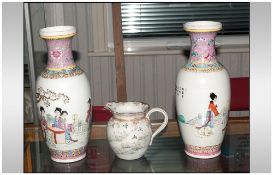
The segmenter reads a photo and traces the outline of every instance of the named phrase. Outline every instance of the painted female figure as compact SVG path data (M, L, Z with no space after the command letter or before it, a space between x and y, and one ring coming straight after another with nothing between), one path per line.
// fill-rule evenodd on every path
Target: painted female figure
M59 127L58 122L59 119L61 115L62 110L60 110L62 109L57 107L54 112L55 112L54 124L55 125L53 126L58 128Z
M68 129L65 125L65 137L66 143L70 143L70 141L76 142L79 140L76 140L72 139L71 135L71 131L69 127Z
M217 99L217 95L213 93L210 93L210 96L211 100L209 105L208 107L209 111L208 115L209 114L207 117L208 124L212 129L214 124L214 117L216 117L220 114L219 113L217 109L217 105L215 103Z
M72 130L72 126L71 121L69 121L68 117L67 119L68 113L67 111L62 111L62 113L61 117L62 117L64 122L63 123L63 127L64 125L63 129L65 130L65 139L66 143L70 143L70 141L76 142L79 140L76 140L72 139L71 134Z
M198 126L195 128L200 129L201 129L201 128L209 126L211 128L215 127L214 126L214 117L216 117L220 114L219 113L217 109L217 105L215 104L217 97L217 95L213 93L210 93L210 96L211 100L209 104L207 113L205 117L206 117L206 119L204 123L202 121L202 126Z
M61 115L58 119L58 128L63 129L64 129L65 122L64 121L66 118L68 114L68 112L67 111L63 111L62 110Z

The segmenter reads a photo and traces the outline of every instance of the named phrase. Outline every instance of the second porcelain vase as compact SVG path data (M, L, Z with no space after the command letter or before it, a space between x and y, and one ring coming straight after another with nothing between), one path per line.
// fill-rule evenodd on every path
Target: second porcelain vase
M218 22L206 21L197 21L195 22L189 22L184 24L184 28L190 35L192 47L191 48L190 57L186 65L178 73L176 85L176 105L179 125L181 133L185 146L185 151L187 155L197 158L212 158L218 156L221 152L220 148L225 134L225 132L230 104L230 83L229 76L226 70L216 59L215 42L216 32L222 29L222 24Z
M46 68L37 79L36 94L37 105L39 112L39 117L41 122L41 126L51 155L51 159L57 162L74 162L83 159L86 155L86 146L88 142L90 126L92 105L91 104L91 97L89 81L83 71L74 63L71 42L72 38L76 33L75 27L71 26L58 26L45 28L40 30L40 37L46 40L48 51L48 62Z

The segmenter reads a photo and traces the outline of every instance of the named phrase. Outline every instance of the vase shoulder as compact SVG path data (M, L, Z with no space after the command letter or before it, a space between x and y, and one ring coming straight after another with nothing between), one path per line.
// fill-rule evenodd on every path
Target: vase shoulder
M79 94L86 95L90 96L90 83L87 77L83 71L81 74L72 76L68 74L68 76L66 77L60 77L54 78L44 77L41 75L39 76L37 80L37 84L36 88L39 89L37 88L41 87L45 89L49 89L56 90L62 92L68 92L72 94L75 94L75 96L79 96ZM85 94L81 94L84 92L86 92Z
M188 63L184 65L182 69L186 70L184 71L193 72L202 72L206 73L213 72L221 71L225 68L224 67L220 62L216 61L207 63L201 62L196 61L192 62L189 61Z
M52 79L67 78L71 77L78 76L84 73L82 69L78 66L70 66L70 67L59 69L55 69L47 68L41 73L41 77L48 79Z
M230 82L229 75L225 68L223 66L223 69L217 71L205 72L198 72L185 70L184 68L180 69L180 70L178 73L176 82L176 86L179 87L181 86L191 88L191 89L196 88L200 90L201 89L214 89L220 87L228 87L230 86Z

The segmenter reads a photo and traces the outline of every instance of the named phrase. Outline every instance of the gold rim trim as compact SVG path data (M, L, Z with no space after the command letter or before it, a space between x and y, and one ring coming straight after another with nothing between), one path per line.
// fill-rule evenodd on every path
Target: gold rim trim
M69 66L61 68L46 68L49 70L56 70L57 71L65 69L72 69L76 67L76 65L71 65L73 66Z
M221 28L216 28L218 29L184 29L185 31L190 32L216 32L221 30Z
M146 116L145 112L144 115L138 118L129 118L123 117L125 118L120 118L114 115L113 116L114 119L120 121L129 121L133 122L145 119L146 118L145 114ZM133 115L134 117L134 114L130 114L128 115Z
M83 71L79 69L67 69L71 72L54 71L53 73L50 73L50 70L47 69L43 71L41 75L41 77L48 79L52 79L67 78L77 76L83 74Z
M202 69L198 68L190 68L186 67L188 68L182 68L186 71L191 72L204 72L202 73L213 72L220 71L224 69L223 67L215 68L206 68Z
M76 33L72 33L72 34L63 35L53 36L40 36L41 38L46 39L52 39L50 40L57 39L62 39L71 37L76 35Z

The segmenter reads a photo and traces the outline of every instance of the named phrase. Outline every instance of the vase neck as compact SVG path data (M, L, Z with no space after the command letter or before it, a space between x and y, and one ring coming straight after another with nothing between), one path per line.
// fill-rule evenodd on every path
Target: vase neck
M193 32L189 34L191 39L191 48L190 57L189 61L192 62L207 63L211 63L216 61L215 44L215 42L216 32Z
M68 37L70 38L56 39L48 39L46 40L48 51L48 59L47 68L52 69L62 69L75 66L75 63L73 59L72 49L71 40L72 42L72 37Z

